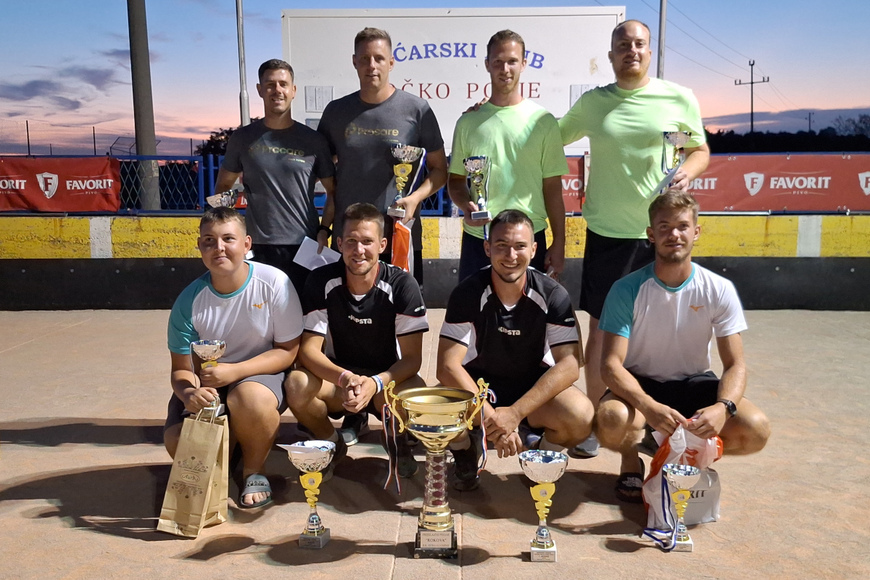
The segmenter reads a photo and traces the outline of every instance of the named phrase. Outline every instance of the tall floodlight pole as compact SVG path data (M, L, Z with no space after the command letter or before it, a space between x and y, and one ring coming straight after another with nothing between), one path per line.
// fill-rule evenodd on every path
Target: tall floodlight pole
M134 113L137 155L156 156L156 145L150 69L150 58L148 42L145 0L127 0ZM141 208L145 210L160 210L160 195L156 161L140 161L139 166L142 187L140 194Z
M754 59L749 61L750 71L750 82L747 83L739 80L735 80L735 85L739 86L742 85L750 85L750 98L751 102L750 117L750 133L754 133L754 84L757 84L769 82L769 77L762 77L762 80L758 81L754 81L754 67L755 63Z
M250 124L250 117L248 95L246 85L245 58L244 39L243 8L243 0L236 0L236 13L239 61L240 81L240 93L241 125L244 126Z
M660 0L660 7L659 29L658 48L657 71L657 78L664 79L665 48L667 0Z

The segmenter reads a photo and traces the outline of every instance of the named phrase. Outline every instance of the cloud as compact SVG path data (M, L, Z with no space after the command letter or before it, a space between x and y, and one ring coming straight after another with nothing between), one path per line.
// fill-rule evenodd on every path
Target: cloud
M47 80L33 80L20 84L0 83L0 99L6 99L14 101L26 101L37 97L54 95L57 91L57 85Z
M102 56L128 69L130 68L130 49L113 49L111 50L105 50L98 53Z
M82 101L59 96L55 96L50 99L54 103L61 109L68 111L78 110L82 105Z
M95 87L99 90L103 91L107 89L109 85L114 84L115 80L115 69L103 68L104 69L81 67L70 67L60 72L61 76L75 79Z

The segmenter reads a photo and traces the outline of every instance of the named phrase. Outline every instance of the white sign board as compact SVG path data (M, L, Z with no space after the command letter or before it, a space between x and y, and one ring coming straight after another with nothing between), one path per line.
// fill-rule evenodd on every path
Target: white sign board
M382 28L392 36L395 65L389 80L397 88L427 99L439 121L448 155L456 119L471 105L489 95L489 76L484 67L487 40L498 30L511 29L524 37L527 53L527 66L521 78L523 96L533 99L558 117L563 116L583 91L613 82L614 76L607 56L612 28L625 19L625 7L508 8L371 10L282 10L284 57L294 68L298 93L292 105L293 118L315 127L325 106L331 100L359 90L358 78L352 64L353 40L357 32L366 27ZM570 154L584 154L588 149L585 139L565 149Z

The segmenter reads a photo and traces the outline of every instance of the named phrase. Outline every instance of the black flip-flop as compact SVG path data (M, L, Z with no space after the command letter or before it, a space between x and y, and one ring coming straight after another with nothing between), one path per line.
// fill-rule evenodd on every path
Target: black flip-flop
M615 493L618 499L626 503L634 503L638 504L643 502L642 490L645 468L642 460L639 458L640 472L626 472L619 475L615 489Z

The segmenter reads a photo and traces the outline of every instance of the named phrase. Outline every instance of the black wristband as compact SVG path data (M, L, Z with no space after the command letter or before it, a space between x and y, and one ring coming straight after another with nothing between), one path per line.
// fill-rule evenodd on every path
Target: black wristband
M318 234L320 231L324 231L329 235L327 236L331 237L333 233L332 229L327 226L322 225L318 225Z

